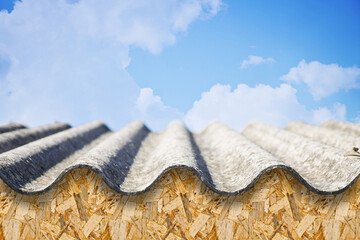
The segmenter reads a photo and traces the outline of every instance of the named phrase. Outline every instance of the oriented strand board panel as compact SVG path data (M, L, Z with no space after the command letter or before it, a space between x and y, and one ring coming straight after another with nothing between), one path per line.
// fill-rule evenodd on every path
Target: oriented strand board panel
M28 196L14 192L4 182L0 181L0 239L360 239L360 180L344 192L336 195L324 196L311 192L287 171L278 169L267 172L259 180L251 190L236 196L226 196L220 195L207 188L202 181L190 171L183 169L172 170L164 175L149 192L133 197L122 195L110 189L98 175L87 169L78 169L70 171L51 191L37 196Z

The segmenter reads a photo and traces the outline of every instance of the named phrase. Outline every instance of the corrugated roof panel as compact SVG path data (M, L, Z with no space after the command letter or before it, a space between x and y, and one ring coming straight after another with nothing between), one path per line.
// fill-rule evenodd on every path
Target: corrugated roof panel
M99 122L95 122L75 128L72 128L49 136L14 149L4 153L0 154L0 176L10 187L21 192L28 193L42 191L43 189L36 187L24 187L40 178L50 169L67 160L67 159L78 158L77 152L84 148L103 134L109 132L109 129L103 124Z
M15 130L6 133L0 134L0 153L2 153L23 145L25 144L39 139L53 134L64 130L70 128L69 124L56 122L51 124L34 128L28 129L27 128Z
M178 122L171 122L164 132L156 133L150 132L146 137L140 147L138 153L134 159L133 165L129 167L129 172L120 187L121 192L142 192L150 188L155 181L168 169L176 167L184 167L192 169L201 174L201 176L206 183L211 185L211 180L205 165L199 164L201 160L197 154L196 148L194 148L192 137L192 134L186 129L182 123Z
M359 176L360 172L360 160L358 156L349 156L347 151L337 148L328 145L305 137L286 130L280 129L264 123L257 122L249 124L243 131L243 134L252 141L266 150L284 162L286 167L296 175L306 185L316 191L322 193L336 192L349 186L349 184Z
M359 142L353 133L342 130L333 130L327 127L316 127L298 123L290 124L285 130L261 123L251 123L241 133L237 132L218 122L211 123L202 133L192 133L180 122L173 122L162 132L151 132L142 122L134 122L115 133L101 122L94 122L79 127L67 129L68 125L59 123L40 128L29 129L0 134L0 139L8 139L3 136L13 136L12 142L17 136L20 143L23 139L28 139L19 146L11 150L5 150L0 156L0 177L11 187L17 191L29 194L39 193L51 188L68 170L79 167L90 168L100 175L110 187L119 192L131 195L142 193L147 190L167 171L172 168L183 167L194 171L209 188L221 194L235 194L245 191L254 185L260 176L270 169L279 168L287 169L308 188L321 194L333 194L346 190L360 175L360 156L356 148ZM32 134L36 137L28 138Z
M0 134L3 133L9 132L20 129L26 128L26 126L22 125L22 124L10 122L11 123L3 124L5 125L0 125Z
M288 125L285 129L293 132L300 135L311 138L312 140L319 141L323 143L328 144L335 147L340 148L347 151L351 151L355 147L360 145L360 136L355 134L351 132L346 132L341 130L335 129L329 129L323 126L314 126L300 122L293 122Z
M327 128L334 129L342 130L343 131L355 134L360 135L360 124L356 124L347 122L328 121L326 121L321 125Z
M245 137L240 133L233 130L221 123L215 122L210 125L202 132L194 135L197 144L211 175L214 185L219 192L227 193L232 192L242 192L253 186L256 180L263 174L264 170L270 169L276 166L283 165L283 162L273 156L259 146L255 144Z

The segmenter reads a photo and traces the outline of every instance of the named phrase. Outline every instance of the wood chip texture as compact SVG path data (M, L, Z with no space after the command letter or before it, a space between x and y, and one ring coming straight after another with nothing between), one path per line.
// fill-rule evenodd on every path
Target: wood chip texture
M27 196L16 192L0 180L0 239L186 239L315 239L360 239L360 204L360 180L341 194L328 196L320 195L309 190L289 173L285 170L275 169L265 173L249 191L236 196L225 196L218 194L206 187L202 181L193 173L185 169L174 169L164 175L153 187L151 191L135 196L122 195L110 189L96 173L88 169L76 169L71 171L47 193L33 196ZM188 203L185 208L181 191L177 190L173 173L177 174L187 191L186 195ZM289 183L290 191L292 192L297 211L293 211L289 203L288 192L283 183L286 179ZM67 179L70 174L79 189L85 189L87 198L73 192L74 188Z

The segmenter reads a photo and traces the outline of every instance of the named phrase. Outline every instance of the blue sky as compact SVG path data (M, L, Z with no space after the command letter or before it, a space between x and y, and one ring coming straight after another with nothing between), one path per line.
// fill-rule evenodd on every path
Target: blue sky
M189 32L181 37L176 45L166 48L161 54L156 56L140 49L134 49L130 54L132 61L128 69L130 73L141 86L153 88L156 93L160 95L165 102L184 111L192 107L193 102L199 98L199 93L207 90L216 83L229 84L234 88L239 83L245 83L254 86L258 83L265 83L275 87L281 83L280 76L286 74L291 67L295 66L303 59L310 61L319 61L325 64L336 63L345 67L349 67L360 64L360 14L360 3L354 0L352 4L344 5L342 1L331 1L327 2L311 1L226 1L226 6L217 16L207 21L199 21L190 26ZM270 66L245 70L240 69L240 64L249 55L255 55L275 58L277 63ZM312 103L310 95L304 92L304 103L321 105L328 104L337 99L342 99L347 93L342 93L331 101L324 100ZM350 95L356 96L360 91L351 91ZM184 92L187 92L186 98L179 100ZM192 84L185 84L189 79ZM349 102L353 107L357 104ZM178 88L182 90L177 93Z
M56 120L66 121L76 125L98 119L117 129L138 118L155 130L162 130L170 120L181 119L190 129L201 130L212 120L220 120L239 130L252 120L260 120L282 127L290 121L304 121L315 125L329 119L344 121L360 122L360 5L358 1L225 1L216 0L198 1L146 1L109 1L106 6L94 0L73 2L65 1L25 0L17 3L13 11L13 1L1 1L0 8L7 11L0 12L0 122L19 121L35 126Z

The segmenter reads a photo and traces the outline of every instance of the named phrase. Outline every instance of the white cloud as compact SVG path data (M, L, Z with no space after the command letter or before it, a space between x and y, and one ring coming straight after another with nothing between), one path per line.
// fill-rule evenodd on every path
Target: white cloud
M76 125L95 119L104 121L114 128L118 128L134 119L133 113L141 90L125 69L130 62L129 47L133 46L140 47L153 53L159 53L164 46L174 43L178 33L186 31L189 24L199 18L215 15L221 5L220 0L169 1L165 0L125 0L121 1L113 0L106 1L94 0L67 1L63 0L25 0L16 3L14 10L9 14L5 11L0 12L0 63L6 67L0 68L0 122L19 121L32 125L44 124L56 120L69 122ZM167 110L160 104L154 105L160 107L160 112Z
M137 99L136 106L136 112L135 112L137 119L142 121L149 126L152 130L156 131L160 131L164 129L164 128L170 121L174 120L183 119L183 114L176 109L165 105L162 101L160 97L153 94L153 90L150 88L143 88L140 90L140 94Z
M303 105L299 103L296 94L296 90L288 84L282 84L276 88L266 85L260 84L253 88L243 84L239 84L236 89L232 91L229 85L216 84L207 92L202 93L201 99L195 102L193 106L185 116L185 122L191 129L198 130L204 129L210 121L216 120L221 121L233 128L239 130L246 126L250 121L255 120L266 122L279 127L283 127L291 121L303 121L314 124L330 119L340 120L344 120L346 110L344 105L340 104L336 104L332 110L326 108L322 108L317 110L309 110Z
M328 120L346 121L346 106L343 104L339 103L335 103L332 109L329 109L325 107L320 108L316 110L313 110L313 123L316 124L320 124Z
M360 68L355 66L346 68L335 64L323 64L317 61L314 61L307 64L305 60L301 60L297 67L290 68L289 73L281 77L281 79L286 81L289 83L305 83L315 100L318 100L322 98L327 97L341 90L348 90L354 88L360 88Z
M273 88L267 85L260 84L253 88L243 84L239 84L236 89L232 91L229 85L225 85L217 84L211 88L209 92L204 92L200 100L195 102L192 109L186 113L185 121L192 128L199 130L205 127L209 121L215 120L219 120L236 129L243 128L250 120L258 120L267 122L279 126L283 126L292 119L298 119L305 118L308 113L303 105L299 104L296 97L296 90L289 85L283 84L277 88Z
M353 122L357 124L360 124L360 113L358 113L356 117L355 117Z
M243 60L241 64L241 69L247 69L247 68L259 65L264 64L274 63L275 61L274 59L269 57L270 58L264 58L260 56L255 56L249 55L247 60Z

